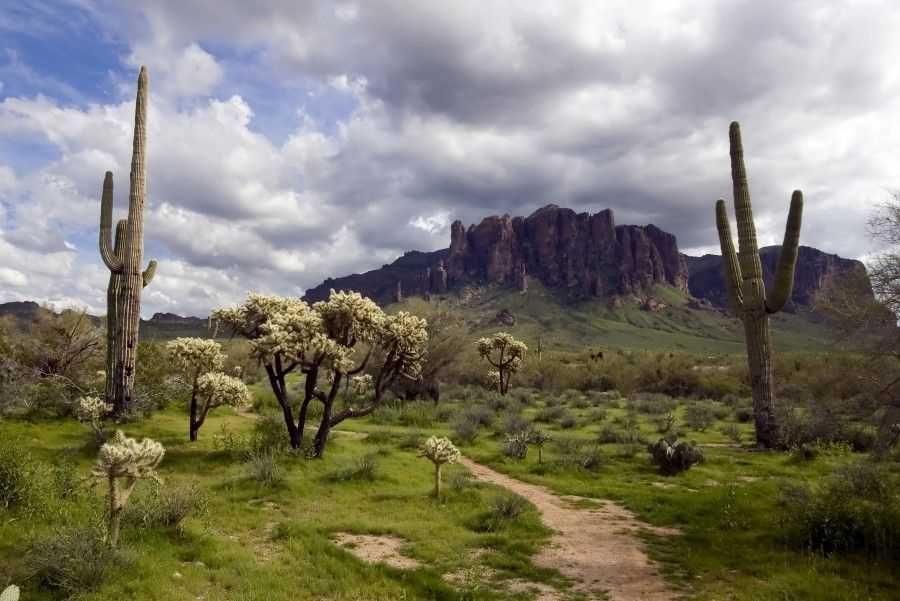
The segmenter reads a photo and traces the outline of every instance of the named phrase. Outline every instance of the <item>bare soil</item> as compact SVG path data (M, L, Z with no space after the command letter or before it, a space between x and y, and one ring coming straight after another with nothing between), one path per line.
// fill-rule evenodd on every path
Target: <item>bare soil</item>
M536 565L556 569L572 582L572 591L591 595L604 593L613 601L668 601L676 598L676 594L667 586L657 565L649 559L636 533L642 530L665 536L677 534L676 530L654 527L642 522L630 511L608 500L588 499L599 506L595 509L574 508L570 502L582 500L578 497L561 497L543 487L523 482L491 469L462 456L459 463L469 469L477 479L497 484L521 496L536 506L545 524L555 532L548 547L539 552L533 559Z

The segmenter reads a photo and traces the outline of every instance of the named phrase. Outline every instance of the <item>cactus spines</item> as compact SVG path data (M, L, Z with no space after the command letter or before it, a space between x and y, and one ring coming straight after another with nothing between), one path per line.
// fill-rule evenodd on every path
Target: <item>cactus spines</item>
M769 314L778 312L790 297L797 255L802 214L803 197L799 190L793 191L784 239L780 252L772 289L767 296L763 279L744 160L739 123L732 122L729 131L731 166L738 237L738 252L735 252L724 199L717 200L715 210L717 227L722 253L726 284L732 308L744 323L749 367L753 395L756 441L768 449L779 445L777 424L775 420L771 338Z
M102 259L111 272L108 294L108 342L112 342L107 364L107 401L111 403L116 414L121 415L130 410L137 349L141 291L154 277L157 262L151 261L146 270L142 270L143 250L143 214L146 194L145 169L148 76L146 67L142 67L138 78L132 160L131 166L128 219L117 223L115 244L111 243L112 206L113 200L113 178L111 172L107 172L104 179L101 203L99 246ZM114 299L115 313L110 309ZM124 230L120 240L120 228Z

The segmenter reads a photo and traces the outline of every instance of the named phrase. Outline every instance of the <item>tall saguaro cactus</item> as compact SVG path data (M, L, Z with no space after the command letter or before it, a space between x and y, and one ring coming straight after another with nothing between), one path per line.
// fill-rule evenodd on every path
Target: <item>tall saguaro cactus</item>
M757 443L767 448L779 446L778 428L775 416L771 334L769 315L780 311L791 295L799 240L803 201L802 191L796 189L792 195L784 239L780 251L772 290L767 293L763 279L745 167L739 123L732 122L729 129L731 166L739 246L735 253L724 199L718 199L716 203L716 219L723 260L726 284L732 307L744 324L753 399L756 436Z
M107 172L104 179L101 206L99 244L101 257L111 273L108 301L115 299L115 314L108 316L108 323L112 331L112 353L108 355L107 401L111 403L116 415L121 415L131 408L139 325L141 289L150 282L155 273L156 262L152 260L146 270L141 270L143 258L143 214L145 202L145 162L148 76L146 67L142 67L138 78L132 160L131 166L128 219L117 225L115 247L111 243L113 184L112 172ZM120 228L124 230L120 241Z

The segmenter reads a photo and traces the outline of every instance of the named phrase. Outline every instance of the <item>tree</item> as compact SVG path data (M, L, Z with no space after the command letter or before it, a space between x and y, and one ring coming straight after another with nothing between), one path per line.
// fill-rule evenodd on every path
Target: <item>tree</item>
M726 285L732 308L744 325L754 411L756 441L762 447L771 448L780 446L778 426L775 413L771 332L769 315L781 310L791 294L799 240L803 201L802 193L797 189L793 192L782 246L780 250L772 289L767 292L763 279L743 152L739 124L733 121L729 128L731 168L739 247L735 252L724 199L718 199L715 208L716 222L722 253Z
M221 369L226 357L221 351L221 347L219 343L211 339L191 338L183 337L170 341L167 345L167 350L179 365L191 386L189 433L189 440L194 443L197 439L197 432L205 419L209 406L204 405L205 409L200 407L198 396L200 378L206 374Z
M855 408L862 414L857 417L873 417L879 422L879 446L885 450L900 437L900 332L897 318L900 313L900 193L894 192L887 203L878 205L868 224L869 233L873 240L884 244L886 249L872 259L867 270L861 267L847 271L838 279L826 284L816 298L816 308L827 316L833 343L854 352L846 360L856 363L851 367L870 402Z
M479 339L477 345L479 355L486 360L497 370L494 374L497 379L497 388L502 396L507 393L511 376L521 368L523 358L527 350L527 346L506 332L498 332L492 336Z
M295 449L302 446L310 404L316 400L323 405L322 416L314 441L314 455L322 458L330 429L346 419L368 415L378 407L391 384L399 378L416 378L419 374L427 340L426 325L423 320L404 312L387 316L373 301L354 292L332 292L328 300L309 305L301 299L251 294L243 305L214 311L213 316L217 323L252 342L254 355L263 363L271 388L282 410L291 445ZM371 391L360 406L349 404L337 408L336 403L342 384L347 379L363 372L368 367L372 377ZM302 373L304 386L296 420L292 400L286 381L287 376L296 371ZM319 388L320 376L326 381L325 387Z
M198 378L196 386L199 408L196 418L192 418L192 432L195 437L191 439L196 441L196 432L203 424L210 410L222 406L240 407L250 403L251 397L247 386L239 379L220 372L210 372L202 375Z

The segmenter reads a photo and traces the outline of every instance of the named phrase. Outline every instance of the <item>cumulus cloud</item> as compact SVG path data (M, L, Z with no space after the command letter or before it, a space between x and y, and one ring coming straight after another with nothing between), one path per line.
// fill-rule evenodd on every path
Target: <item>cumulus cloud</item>
M731 195L727 141L728 121L740 120L761 244L780 243L791 190L801 187L808 198L802 242L850 257L873 251L862 227L873 205L900 184L895 166L900 84L892 59L900 53L900 16L884 3L742 2L641 3L468 1L411 3L399 0L358 3L275 0L262 7L235 0L168 0L132 5L83 2L99 28L120 28L126 43L115 101L70 103L56 85L0 99L0 135L24 147L43 143L54 151L29 162L0 161L0 249L4 257L0 297L78 298L102 311L106 276L94 252L100 183L106 169L115 173L117 211L125 212L136 66L147 64L151 74L147 253L160 259L159 275L146 293L145 310L205 314L210 307L237 301L247 289L296 294L328 277L374 268L408 250L446 247L449 220L476 221L489 214L526 214L550 202L583 210L614 209L617 223L653 223L677 235L682 249L697 253L716 249L712 202Z

